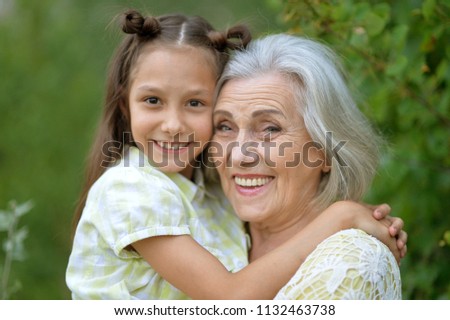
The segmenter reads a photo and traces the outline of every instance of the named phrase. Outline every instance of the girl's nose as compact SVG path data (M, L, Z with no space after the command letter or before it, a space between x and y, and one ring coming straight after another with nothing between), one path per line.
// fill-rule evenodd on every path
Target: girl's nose
M170 135L170 136L174 136L180 133L182 133L184 128L182 116L178 110L175 110L171 112L167 112L161 126L162 131Z

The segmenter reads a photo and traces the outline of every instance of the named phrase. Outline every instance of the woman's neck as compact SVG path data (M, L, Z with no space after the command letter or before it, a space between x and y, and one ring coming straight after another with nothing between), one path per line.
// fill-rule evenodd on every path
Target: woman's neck
M308 210L308 212L303 212L298 214L299 219L283 226L276 226L260 223L250 222L248 228L252 240L252 244L249 253L249 261L251 262L271 251L281 245L303 229L307 225L316 218L319 213L315 210Z

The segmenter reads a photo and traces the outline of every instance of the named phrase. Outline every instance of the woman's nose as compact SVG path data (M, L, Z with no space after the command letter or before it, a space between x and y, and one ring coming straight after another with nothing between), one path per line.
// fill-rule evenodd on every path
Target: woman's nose
M241 130L236 140L229 145L228 146L227 154L228 154L227 164L230 166L248 167L255 166L259 163L260 157L258 151L258 142L251 140L244 130Z

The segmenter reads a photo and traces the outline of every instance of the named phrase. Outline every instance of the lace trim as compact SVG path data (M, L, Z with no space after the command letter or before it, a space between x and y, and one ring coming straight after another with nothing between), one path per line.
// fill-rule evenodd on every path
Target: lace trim
M360 230L352 229L339 232L323 241L308 257L291 280L280 290L275 299L287 299L291 300L316 299L401 299L401 283L400 272L396 260L390 251L384 244Z

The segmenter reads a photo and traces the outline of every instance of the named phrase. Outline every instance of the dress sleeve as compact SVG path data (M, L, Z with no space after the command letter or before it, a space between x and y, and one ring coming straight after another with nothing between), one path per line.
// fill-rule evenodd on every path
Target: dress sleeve
M93 198L87 200L96 208L90 211L94 215L93 219L100 234L118 256L125 257L136 255L133 251L122 249L139 240L154 236L190 234L186 212L179 191L169 178L153 169L153 174L133 167L121 167L108 170L95 187Z
M360 230L352 229L339 232L323 241L308 257L291 280L280 290L275 299L301 300L306 299L316 300L327 299L374 300L389 299L401 299L401 282L399 268L393 255L384 244Z

